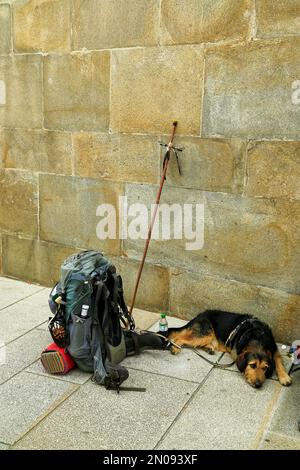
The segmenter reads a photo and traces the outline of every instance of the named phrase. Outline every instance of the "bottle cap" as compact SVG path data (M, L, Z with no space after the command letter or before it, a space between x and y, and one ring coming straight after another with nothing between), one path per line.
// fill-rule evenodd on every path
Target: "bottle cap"
M81 314L82 317L87 317L89 308L89 305L82 305Z
M161 315L161 318L165 318L166 316L166 314L165 313L161 313L160 317Z

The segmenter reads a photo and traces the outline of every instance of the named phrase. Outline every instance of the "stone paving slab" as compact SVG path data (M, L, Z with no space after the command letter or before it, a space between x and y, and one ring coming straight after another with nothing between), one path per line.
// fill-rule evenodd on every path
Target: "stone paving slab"
M146 392L122 392L118 395L114 390L107 391L104 387L88 382L84 385L28 434L17 443L15 449L121 449L152 449L171 424L196 388L196 384L152 374L131 370L129 378L126 382L126 386L146 387Z
M78 384L83 384L91 378L92 374L90 373L84 372L77 368L73 369L65 375L56 374L54 375L47 373L42 364L40 359L26 369L26 372L28 372L53 378L54 377L61 380Z
M3 443L0 443L0 450L8 450L10 446Z
M0 301L0 310L14 303L39 291L44 289L44 287L37 285L32 284L23 282L16 280L3 277L0 277L0 294L1 292Z
M5 348L5 363L0 365L0 383L4 382L25 368L39 357L42 351L49 343L49 336L46 332L35 330L33 330L9 344Z
M299 439L293 439L292 437L279 434L270 432L266 435L261 444L260 449L265 450L300 450L300 431L299 434Z
M193 382L197 383L201 383L213 366L204 361L191 351L184 349L182 352L176 355L172 355L169 351L157 351L151 350L142 352L140 355L126 358L123 362L126 367L138 370L146 371ZM217 355L211 356L203 352L200 353L214 361L216 360Z
M184 348L179 354L173 355L168 351L158 351L150 350L142 352L140 355L128 357L124 361L124 365L129 368L150 372L194 382L201 383L213 366L201 359L192 351ZM179 327L187 323L186 321L173 317L167 317L169 327ZM201 354L213 362L217 360L220 354L216 354L212 356L207 354L201 350ZM158 331L159 327L158 321L148 330L153 331Z
M49 331L48 328L48 319L47 321L38 326L37 327L36 329L45 331ZM49 312L49 318L50 316L50 310ZM50 338L51 340L51 336L49 336Z
M232 372L217 370L213 370L191 401L157 447L159 449L242 449L255 448L260 441L266 423L278 396L280 385L273 381L268 381L262 389L257 390L246 384L242 377Z
M1 398L0 405L0 413L1 417L0 424L0 441L10 444L13 444L18 439L40 420L47 413L58 405L60 401L66 398L78 387L74 384L23 372L0 386L0 394ZM43 437L48 439L48 433ZM67 414L65 415L64 420L65 422Z
M297 439L300 439L300 433L298 430L298 422L300 419L300 371L299 371L292 374L293 382L290 387L282 387L279 401L269 428L271 432L277 433Z
M23 335L48 319L49 315L48 299L49 289L44 289L37 292L33 295L15 304L0 311L0 340L7 343Z

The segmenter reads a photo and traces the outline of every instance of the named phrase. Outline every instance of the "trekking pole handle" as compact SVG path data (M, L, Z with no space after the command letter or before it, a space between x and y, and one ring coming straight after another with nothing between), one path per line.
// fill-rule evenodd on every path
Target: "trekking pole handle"
M178 121L174 121L173 123L173 127L171 137L171 139L168 145L169 150L173 144L173 142L176 130L178 123Z
M173 126L170 140L168 144L167 145L166 154L170 151L173 146L173 142L176 130L178 123L178 121L174 121L173 124Z

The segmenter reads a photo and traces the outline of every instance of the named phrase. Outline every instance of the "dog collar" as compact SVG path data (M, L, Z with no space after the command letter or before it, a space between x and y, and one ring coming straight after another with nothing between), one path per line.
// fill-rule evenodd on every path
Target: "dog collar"
M249 323L251 325L258 320L256 317L251 317L253 318L248 318L244 320L239 324L235 327L235 328L229 335L225 343L225 347L233 345L235 339L239 331L244 324ZM244 333L249 330L247 329Z

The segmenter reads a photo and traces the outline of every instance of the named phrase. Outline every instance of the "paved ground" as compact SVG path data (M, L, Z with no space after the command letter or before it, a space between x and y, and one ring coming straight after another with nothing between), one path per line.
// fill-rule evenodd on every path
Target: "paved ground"
M234 366L228 370L215 369L190 351L186 350L176 357L168 352L151 351L126 359L124 363L129 369L130 376L126 384L134 386L146 387L146 393L124 392L118 395L92 383L88 374L75 370L64 377L50 376L45 373L39 361L40 353L51 341L46 324L49 314L47 302L49 289L5 278L0 278L0 366L0 449L216 449L300 449L300 433L297 428L297 422L300 417L300 372L294 375L294 384L289 388L282 388L275 377L267 382L262 389L256 390L247 385ZM157 314L136 310L135 317L140 328L153 328L158 319ZM170 325L184 324L182 320L169 318ZM286 357L287 365L291 360Z

